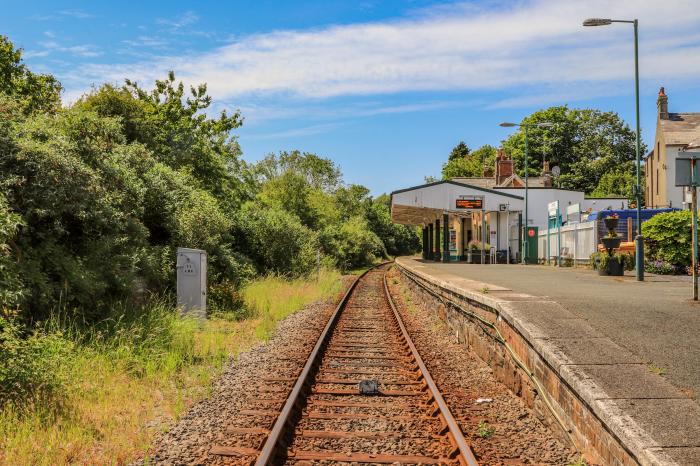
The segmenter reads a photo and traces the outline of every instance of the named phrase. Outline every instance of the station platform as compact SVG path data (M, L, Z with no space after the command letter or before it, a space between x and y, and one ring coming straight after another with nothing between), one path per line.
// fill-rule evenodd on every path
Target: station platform
M551 390L556 393L562 387L572 391L590 413L632 458L632 464L665 464L700 465L700 405L697 398L700 392L700 304L693 303L690 278L647 275L645 282L637 282L634 276L602 277L591 269L528 265L491 265L431 262L416 258L397 258L397 266L428 282L494 310L497 320L504 319L548 367L561 384Z

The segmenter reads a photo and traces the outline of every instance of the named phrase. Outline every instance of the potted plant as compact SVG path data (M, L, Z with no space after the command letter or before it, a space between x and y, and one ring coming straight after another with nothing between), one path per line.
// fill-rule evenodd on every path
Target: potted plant
M491 262L491 253L490 255L491 249L491 245L488 243L484 243L483 247L484 253L484 264L490 264Z
M481 264L481 244L478 240L473 240L469 242L469 254L470 258L469 262L473 264Z

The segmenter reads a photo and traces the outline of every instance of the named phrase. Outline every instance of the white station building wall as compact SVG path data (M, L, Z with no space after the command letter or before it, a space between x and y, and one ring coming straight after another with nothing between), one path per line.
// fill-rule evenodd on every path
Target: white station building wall
M398 192L392 195L392 201L394 204L407 206L448 210L456 210L456 200L463 196L484 197L484 211L498 211L501 204L508 204L511 211L518 211L522 209L524 205L523 200L514 198L507 196L500 196L493 191L488 192L481 190L463 186L446 183L441 184L429 185L402 192ZM509 194L522 197L522 193L514 192L507 192L503 194Z

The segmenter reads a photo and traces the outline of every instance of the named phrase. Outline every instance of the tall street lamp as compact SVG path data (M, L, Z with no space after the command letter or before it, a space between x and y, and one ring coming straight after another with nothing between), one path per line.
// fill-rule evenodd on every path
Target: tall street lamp
M636 203L637 217L637 233L635 240L636 276L638 281L644 281L644 247L643 238L641 234L641 196L642 192L641 185L641 151L640 128L639 91L638 43L638 20L617 20L601 18L590 18L583 21L583 26L605 26L614 23L626 23L633 24L634 32L634 49L635 71L635 92L636 114L636 186L634 187Z
M528 224L528 152L529 151L528 144L528 129L531 127L552 127L553 123L549 122L531 123L519 123L521 124L506 122L500 123L500 127L521 127L525 129L525 153L524 158L525 180L525 220L522 235L523 241L521 247L522 254L521 255L521 262L526 265L526 258L528 255L527 228Z

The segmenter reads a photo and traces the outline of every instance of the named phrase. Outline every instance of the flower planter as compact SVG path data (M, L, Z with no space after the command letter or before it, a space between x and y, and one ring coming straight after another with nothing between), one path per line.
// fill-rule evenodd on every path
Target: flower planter
M610 252L614 249L619 247L621 243L622 239L621 237L605 237L601 239L601 241L606 249ZM612 220L616 220L618 219L614 219ZM608 220L607 218L606 221Z
M604 219L604 222L606 227L609 231L614 230L617 228L619 222L619 218L613 217L608 217Z
M622 264L616 257L612 256L608 260L605 267L598 266L598 274L602 276L624 276L624 268Z
M471 259L470 263L475 264L481 264L481 254L479 253L472 253L471 255Z

